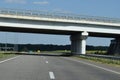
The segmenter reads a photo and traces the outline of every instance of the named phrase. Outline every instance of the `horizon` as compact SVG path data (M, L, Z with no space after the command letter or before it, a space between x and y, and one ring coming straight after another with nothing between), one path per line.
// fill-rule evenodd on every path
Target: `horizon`
M20 43L16 45L49 45L58 46L68 46L72 44L41 44L29 43ZM104 45L105 46L94 45L85 45L88 46L101 47L108 47L110 46L106 46ZM12 45L15 45L14 43L0 43L1 44L5 44L10 45L8 44Z

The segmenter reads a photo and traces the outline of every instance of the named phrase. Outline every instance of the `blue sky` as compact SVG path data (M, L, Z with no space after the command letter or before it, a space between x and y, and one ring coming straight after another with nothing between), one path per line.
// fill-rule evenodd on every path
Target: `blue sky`
M120 18L120 0L1 0L0 3L0 8L4 8L19 9L37 10L42 10L55 12L59 12L72 13L84 15L97 16L103 16L116 18ZM8 33L0 32L0 42L10 42L12 43L16 42L21 43L28 43L51 44L70 44L69 37L70 36L56 35L47 35L41 34L37 35L33 34L23 34L25 33L19 34L21 33L16 34L12 33ZM87 44L92 45L109 45L110 41L110 39L98 38L88 38L87 43ZM18 41L14 40L15 36L19 37L18 38ZM7 35L7 41L6 40L6 33Z

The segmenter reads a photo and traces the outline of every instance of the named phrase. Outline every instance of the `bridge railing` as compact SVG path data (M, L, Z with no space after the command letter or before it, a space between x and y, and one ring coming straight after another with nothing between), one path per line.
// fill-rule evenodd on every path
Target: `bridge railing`
M16 15L21 16L29 16L33 17L48 18L59 19L72 20L81 21L79 20L90 21L100 22L111 23L120 23L120 19L114 18L100 17L92 16L80 15L65 13L52 12L42 11L36 11L28 10L24 10L20 9L22 10L18 9L20 10L14 9L1 9L0 7L0 14Z

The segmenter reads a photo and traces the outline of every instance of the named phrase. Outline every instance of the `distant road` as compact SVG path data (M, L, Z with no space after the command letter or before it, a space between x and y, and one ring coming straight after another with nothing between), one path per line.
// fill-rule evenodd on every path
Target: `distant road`
M0 61L0 80L120 80L120 67L115 67L92 62L80 59L80 60L68 57L64 57L55 55L50 55L44 54L42 55L21 55L4 61Z

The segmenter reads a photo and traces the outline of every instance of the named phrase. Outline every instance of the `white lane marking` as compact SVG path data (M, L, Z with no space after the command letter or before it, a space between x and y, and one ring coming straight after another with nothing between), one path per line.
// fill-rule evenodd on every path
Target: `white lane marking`
M48 63L48 61L45 62Z
M55 79L54 73L50 71L49 73L50 79Z
M1 61L0 60L0 64L5 62L8 61L12 60L19 57L20 56L15 56L17 57L14 57Z
M94 67L104 70L110 72L117 74L119 74L120 76L120 72L119 72L109 69L103 67L97 66L97 65L85 62L72 59L68 58L63 58L65 59L77 62L88 65Z

